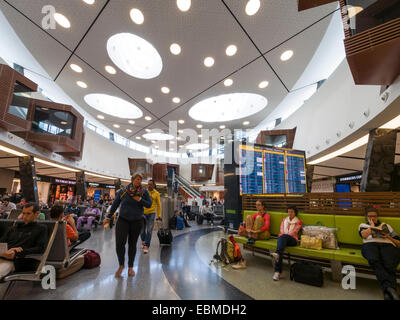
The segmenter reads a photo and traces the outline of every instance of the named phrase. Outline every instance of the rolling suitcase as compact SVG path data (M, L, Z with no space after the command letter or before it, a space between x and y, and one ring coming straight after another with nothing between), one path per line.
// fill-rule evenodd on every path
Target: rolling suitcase
M202 225L204 220L204 216L200 214L198 214L197 217L197 223L198 225Z
M290 279L300 283L306 284L318 287L322 287L324 282L322 269L319 265L315 265L310 263L302 262L297 262L291 265L290 272Z
M165 245L171 245L173 240L173 236L171 231L169 228L168 217L164 217L162 213L161 219L162 217L162 221L157 220L157 224L158 228L157 235L159 240L160 246Z

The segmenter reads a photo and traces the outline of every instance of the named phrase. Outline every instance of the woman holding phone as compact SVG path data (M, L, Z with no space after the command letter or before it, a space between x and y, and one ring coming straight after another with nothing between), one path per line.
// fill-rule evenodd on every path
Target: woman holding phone
M120 207L119 217L116 224L116 228L115 232L116 236L116 248L119 264L119 268L115 274L116 278L120 277L125 265L125 248L127 240L128 242L128 276L134 276L135 274L133 267L136 250L137 241L143 225L144 213L144 207L150 208L152 204L151 198L147 190L142 185L143 177L137 173L132 176L130 184L125 188L123 188L116 194L115 199L111 207L110 212L104 222L105 226L110 223L110 219L114 214L118 207Z

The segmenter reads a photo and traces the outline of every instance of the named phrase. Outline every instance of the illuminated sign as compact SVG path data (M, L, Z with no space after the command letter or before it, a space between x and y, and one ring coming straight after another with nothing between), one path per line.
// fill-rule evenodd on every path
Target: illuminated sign
M76 183L76 181L65 180L61 179L55 179L55 181L54 179L55 183L64 184L75 185Z

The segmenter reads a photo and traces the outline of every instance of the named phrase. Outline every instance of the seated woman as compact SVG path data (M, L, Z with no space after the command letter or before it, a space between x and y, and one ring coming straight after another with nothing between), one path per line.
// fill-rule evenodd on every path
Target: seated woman
M387 224L382 231L374 229L384 226L378 219L378 209L371 207L366 207L365 212L367 222L359 225L359 233L363 240L362 250L362 254L372 268L382 289L385 299L390 300L399 300L399 296L397 292L396 274L396 270L400 260L400 239L396 234L391 226Z
M247 216L246 221L245 227L245 231L246 235L249 239L246 244L253 244L257 240L266 240L270 238L270 216L265 210L263 203L259 199L256 203L257 214Z
M97 206L94 200L91 200L90 205L85 211L83 216L80 216L77 221L77 226L76 226L79 231L80 228L82 223L87 222L86 227L86 229L90 232L93 221L97 219L100 220L101 216L101 212L99 208Z
M296 207L292 206L287 209L288 216L282 219L279 237L277 243L277 248L276 252L272 253L274 268L275 272L272 280L278 281L280 280L280 276L282 272L282 265L283 255L284 251L287 246L296 246L298 241L298 234L302 226L302 221L297 217L298 211Z

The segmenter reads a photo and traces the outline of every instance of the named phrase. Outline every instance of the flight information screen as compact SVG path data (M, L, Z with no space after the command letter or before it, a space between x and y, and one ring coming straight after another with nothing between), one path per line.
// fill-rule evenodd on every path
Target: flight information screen
M240 145L240 194L297 194L307 192L306 183L305 156L304 151L280 148L276 148L258 145Z

